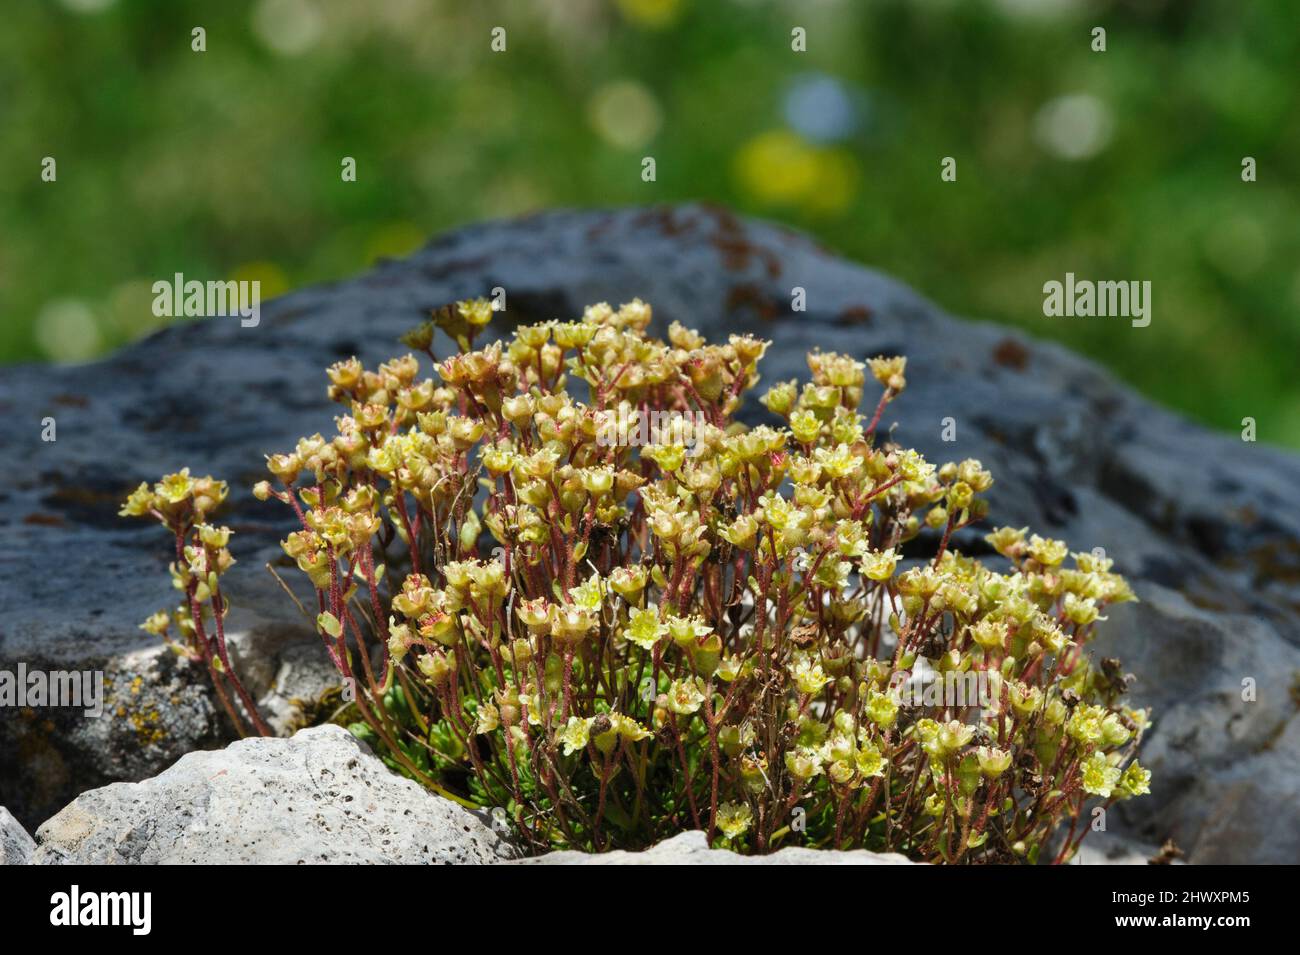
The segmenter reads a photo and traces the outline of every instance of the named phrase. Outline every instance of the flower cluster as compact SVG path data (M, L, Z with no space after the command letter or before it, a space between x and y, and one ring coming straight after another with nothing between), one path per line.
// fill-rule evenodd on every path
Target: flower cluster
M166 476L152 486L142 482L124 503L119 515L155 519L173 535L176 559L169 566L173 586L183 597L174 611L160 610L149 617L140 628L161 637L171 649L179 655L205 666L221 705L239 734L245 734L245 719L260 735L270 735L270 731L231 664L227 646L224 623L230 602L223 596L220 578L234 562L228 546L232 531L228 527L211 525L206 519L227 499L228 484L210 477L192 477L188 468Z
M674 322L663 341L649 336L649 305L590 306L579 320L519 326L508 341L473 349L492 308L482 301L448 306L404 340L434 360L436 379L423 378L412 354L368 370L354 359L329 368L329 396L343 407L333 437L315 435L267 461L272 476L254 494L289 505L298 525L283 546L317 592L318 630L339 672L358 686L355 728L398 770L464 802L502 807L534 847L635 848L693 826L738 851L767 852L792 841L827 847L861 846L941 862L1035 861L1067 820L1059 861L1075 851L1088 799L1109 803L1145 793L1149 776L1132 758L1147 716L1120 703L1126 681L1115 660L1095 665L1083 651L1107 605L1134 598L1106 559L1007 527L986 537L1005 561L991 568L953 549L986 514L992 476L974 459L937 466L876 431L887 405L906 389L906 359L810 354L811 381L775 383L761 399L773 422L751 428L734 421L769 343L740 334L719 345ZM695 442L631 447L599 439L602 418L690 414ZM459 353L439 361L431 350L435 326L458 342ZM925 677L939 688L918 701L908 682Z

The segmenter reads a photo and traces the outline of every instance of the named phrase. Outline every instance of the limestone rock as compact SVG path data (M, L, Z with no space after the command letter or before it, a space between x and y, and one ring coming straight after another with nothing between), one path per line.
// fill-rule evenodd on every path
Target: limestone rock
M838 865L912 865L908 858L896 853L876 853L864 850L841 851L819 850L800 847L788 847L764 856L744 856L727 850L709 848L704 831L695 830L681 833L665 840L642 852L615 851L604 853L587 853L575 851L559 851L516 861L522 865Z
M1077 853L1070 863L1077 865L1149 865L1161 855L1161 848L1157 846L1107 832L1090 832L1083 841ZM1183 864L1181 859L1173 858L1168 864Z
M27 864L35 848L33 839L4 806L0 806L0 865L20 865Z
M327 725L301 731L288 739L245 739L219 751L190 753L160 775L140 783L118 783L85 793L38 829L34 864L478 864L512 858L516 851L475 814L390 771L371 751L340 726Z

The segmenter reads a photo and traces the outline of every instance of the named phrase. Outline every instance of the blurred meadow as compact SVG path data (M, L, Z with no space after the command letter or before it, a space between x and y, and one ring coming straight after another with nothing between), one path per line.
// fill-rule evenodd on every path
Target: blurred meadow
M1094 357L1145 394L1225 431L1254 416L1260 439L1300 447L1300 18L1296 0L597 0L222 0L21 0L5 4L0 63L0 361L83 361L152 330L151 283L181 271L189 277L261 279L264 298L310 282L346 277L458 224L551 208L709 199L810 231L833 250L898 276L954 313L1018 326ZM1042 285L1069 272L1081 278L1152 281L1153 323L1144 329L1120 319L1044 318ZM656 157L658 182L642 182L640 158ZM358 181L341 182L340 160L356 157ZM507 52L490 51L491 29L507 28ZM207 52L191 52L192 27L207 29ZM958 181L941 182L940 161L956 158ZM44 156L57 159L57 182L40 181ZM791 51L791 29L807 30L807 52ZM1242 158L1256 159L1258 181L1242 182ZM1107 51L1093 52L1091 30L1107 29Z

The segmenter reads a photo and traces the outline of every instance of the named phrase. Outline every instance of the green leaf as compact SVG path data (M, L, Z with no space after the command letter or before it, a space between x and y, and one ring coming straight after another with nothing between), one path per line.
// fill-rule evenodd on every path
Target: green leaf
M342 634L342 626L339 620L330 612L324 612L319 614L316 621L319 628L328 635L337 639Z

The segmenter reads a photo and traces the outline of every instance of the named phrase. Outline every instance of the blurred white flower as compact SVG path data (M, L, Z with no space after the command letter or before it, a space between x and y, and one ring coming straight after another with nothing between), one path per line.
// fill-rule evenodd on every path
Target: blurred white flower
M1092 94L1072 94L1053 99L1044 104L1033 118L1034 137L1045 150L1059 158L1074 161L1089 159L1101 152L1110 142L1114 129L1114 122L1109 107Z
M323 24L320 12L313 0L259 0L252 12L252 29L256 36L271 50L282 55L295 56L305 52L317 43L323 31Z
M1008 17L1047 19L1067 16L1083 8L1083 0L995 0L995 6Z
M49 358L57 362L74 362L87 360L97 354L101 347L101 336L94 314L84 302L72 298L48 302L38 314L34 332L37 343Z
M117 0L61 0L62 5L69 10L78 13L96 13L106 9L113 5Z
M588 105L589 119L593 127L604 140L615 147L631 150L641 148L650 142L661 128L663 116L659 105L651 90L635 80L617 80L601 86L592 96Z

